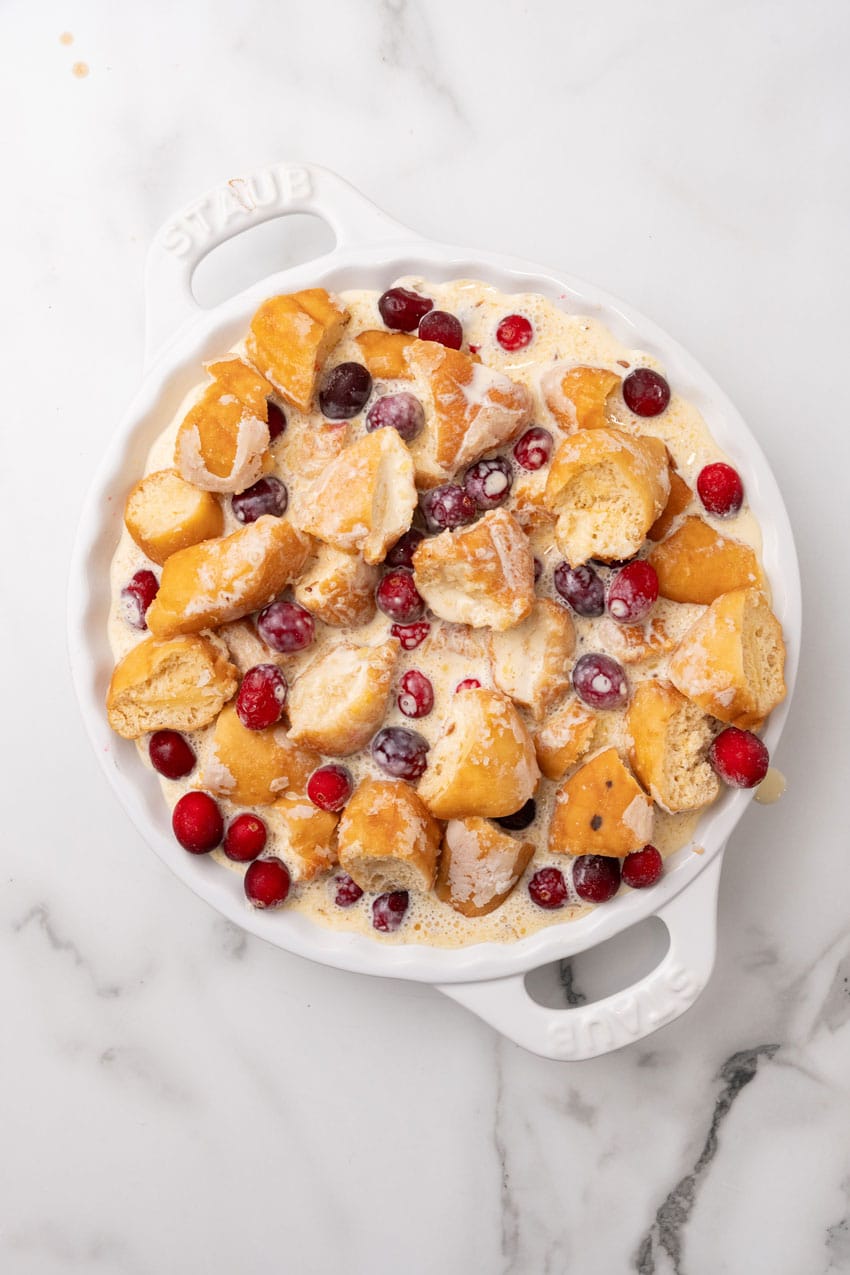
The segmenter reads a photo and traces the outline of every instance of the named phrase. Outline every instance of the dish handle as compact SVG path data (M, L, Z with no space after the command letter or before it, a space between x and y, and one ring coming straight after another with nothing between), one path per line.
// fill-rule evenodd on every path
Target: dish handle
M336 238L336 248L415 240L417 235L382 212L340 176L317 165L278 163L244 176L233 177L189 204L162 226L149 248L146 267L146 323L145 356L146 365L201 309L192 292L192 277L198 264L210 251L253 226L278 217L299 213L312 213L328 223Z
M640 1040L688 1011L706 985L715 962L717 897L723 853L721 849L695 880L656 913L669 931L669 948L658 965L642 979L623 990L591 1004L552 1009L537 1004L527 993L524 974L482 982L439 985L438 990L465 1006L518 1045L547 1059L576 1061L596 1057Z

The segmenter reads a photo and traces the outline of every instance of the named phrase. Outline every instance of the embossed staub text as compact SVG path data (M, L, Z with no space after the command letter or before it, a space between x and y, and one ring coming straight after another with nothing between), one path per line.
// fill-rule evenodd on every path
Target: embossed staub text
M163 248L179 257L188 256L192 251L218 240L235 221L248 222L256 214L275 210L284 211L293 203L311 195L310 173L303 167L291 165L276 165L257 171L250 176L233 178L182 212L162 229L161 240Z
M676 962L658 967L655 974L634 989L620 993L597 1004L561 1012L554 1018L549 1027L550 1042L559 1055L565 1058L593 1056L628 1044L676 1017L693 1002L701 989L701 983L696 974Z

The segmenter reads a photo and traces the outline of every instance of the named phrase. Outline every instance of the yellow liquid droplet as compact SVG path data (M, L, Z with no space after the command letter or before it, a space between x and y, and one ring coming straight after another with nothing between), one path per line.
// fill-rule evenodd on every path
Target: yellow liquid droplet
M761 784L757 788L754 794L755 800L761 804L772 804L780 800L786 790L787 782L785 776L778 770L771 767Z
M66 31L61 34L59 38L60 45L68 46L73 43L74 37L72 33Z
M89 73L89 66L84 62L75 62L72 67L72 72L75 77L80 78L85 78Z

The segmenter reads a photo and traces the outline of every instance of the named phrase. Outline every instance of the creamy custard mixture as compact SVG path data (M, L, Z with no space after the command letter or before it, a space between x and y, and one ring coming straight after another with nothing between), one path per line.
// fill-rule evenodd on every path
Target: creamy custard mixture
M695 407L678 396L674 384L668 407L655 416L636 416L625 403L620 382L637 367L664 371L645 353L624 347L592 316L569 314L538 294L505 294L479 281L463 280L439 284L420 278L404 278L396 284L431 298L436 309L456 316L463 329L463 349L527 388L532 398L531 424L545 428L553 438L552 455L571 432L547 405L541 383L554 363L584 365L613 372L620 379L605 403L606 423L629 434L655 437L665 444L679 475L693 492L691 503L681 516L697 514L709 525L760 554L760 530L745 505L733 519L716 519L701 506L695 492L696 476L705 465L725 459ZM557 783L542 777L535 794L536 816L528 827L511 835L534 844L534 855L508 898L489 915L467 918L431 893L412 892L403 922L394 933L377 933L372 924L374 894L366 893L352 906L342 908L334 903L339 867L308 881L300 880L270 806L249 807L269 828L265 855L276 855L288 864L294 883L284 907L295 907L325 926L364 933L382 942L459 946L484 941L509 942L588 911L571 886L571 856L550 853L547 841ZM426 716L412 719L399 710L394 689L383 725L415 729L433 748L459 681L474 677L484 688L495 685L484 631L444 623L426 611L432 633L417 649L401 651L394 675L395 687L408 669L420 670L433 685L434 707ZM286 428L270 445L274 473L289 489L287 517L295 520L326 463L311 444L311 436L329 428L314 398L315 410L305 413L285 404ZM116 662L149 634L128 623L121 590L140 568L151 568L158 578L162 569L148 560L125 528L112 563L109 638ZM302 652L276 658L291 688L305 668L343 638L371 648L388 640L393 620L379 610L367 624L347 631L315 621L315 642ZM662 653L624 664L632 694L645 679L665 679L672 648L706 608L660 598L645 625L661 622L673 640ZM329 355L327 367L365 360L355 337L366 330L385 330L375 291L353 290L339 294L352 319ZM565 557L556 540L553 519L523 520L540 567L536 595L568 606L553 585L554 571ZM519 515L542 500L550 465L529 471L516 462L513 439L486 454L504 456L511 464L512 488L501 508ZM652 841L664 857L689 843L697 853L697 813L670 814L657 806ZM199 367L199 385L163 429L148 455L145 473L173 468L177 428L206 385ZM248 615L242 624L231 625L225 643L219 633L210 636L242 671L265 658ZM563 907L547 911L532 902L527 882L547 864L564 872L570 892ZM608 641L615 624L609 615L586 619L569 610L575 629L575 661L585 652L619 650ZM186 791L201 787L213 725L185 735L198 756L198 767L184 780L161 779L164 798L171 808ZM629 744L624 711L599 711L589 756L612 743L627 760ZM377 397L398 392L417 394L417 380L375 377L368 404L347 423L347 446L366 434L366 413ZM530 320L533 337L523 348L505 350L495 334L501 321L512 314ZM387 777L365 748L349 757L325 757L348 768L355 785L366 776ZM221 494L225 536L241 527L232 514L230 495ZM224 868L244 874L247 864L232 862L218 847L211 854ZM247 809L218 797L225 822ZM136 740L143 765L150 766L147 735ZM613 567L591 563L604 582L611 579ZM532 732L540 727L526 707L519 710ZM645 557L655 546L647 540L638 556ZM244 344L232 351L245 358ZM413 525L425 528L418 513Z

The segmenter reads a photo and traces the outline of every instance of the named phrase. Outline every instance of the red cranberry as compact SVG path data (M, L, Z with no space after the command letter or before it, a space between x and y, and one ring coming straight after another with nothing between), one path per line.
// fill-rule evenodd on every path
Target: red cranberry
M153 572L147 569L141 569L135 573L121 592L122 608L125 620L135 628L142 630L147 629L146 614L158 591L159 585Z
M275 651L282 653L291 653L305 649L313 642L315 634L315 624L312 614L293 602L278 601L265 608L258 616L256 622L257 632L264 642Z
M394 568L413 568L413 556L416 549L424 538L424 533L412 527L399 539L388 552L385 559L385 565Z
M707 512L719 517L731 516L738 513L743 503L744 493L742 481L737 471L731 466L722 462L706 465L700 472L697 479L697 490L703 505Z
M337 813L343 809L351 794L353 787L351 776L347 769L337 764L328 764L317 769L309 778L307 784L307 796L314 805L327 812Z
M260 909L273 908L282 904L288 896L291 884L290 874L286 866L279 858L271 857L263 859L256 859L249 865L244 878L244 887L246 896L253 906Z
M619 888L621 871L619 858L591 854L579 856L573 861L573 885L579 897L588 902L599 903L605 902L614 896Z
M288 491L283 482L273 476L266 476L244 491L233 496L231 500L232 511L236 519L243 524L252 523L264 515L282 516L285 512L288 504Z
M414 395L407 392L400 392L378 398L367 413L366 428L370 432L380 428L394 428L405 443L410 443L418 436L425 424L425 413L422 404Z
M426 716L432 711L434 704L434 693L432 683L426 676L416 669L406 671L400 680L397 701L398 708L406 716L410 718L420 718Z
M403 650L408 651L412 650L419 646L430 633L431 625L426 620L408 625L393 624L390 629L391 635L398 639Z
M573 668L573 684L577 694L590 708L603 709L620 709L625 707L628 701L629 688L625 673L620 664L609 656L601 653L589 653L580 657Z
M324 416L332 420L348 419L357 415L364 408L372 389L372 377L364 365L354 362L346 362L337 365L327 375L319 395L320 408Z
M513 449L514 456L521 467L529 471L536 471L541 469L550 461L553 445L553 437L549 431L541 427L534 426L527 430L517 442Z
M409 903L409 895L407 891L395 891L381 895L373 901L372 907L373 925L376 930L383 932L391 932L397 930L401 924L407 911Z
M628 886L635 889L644 888L654 885L663 873L663 860L659 851L653 845L646 845L642 849L627 854L622 864L622 880Z
M481 682L477 679L473 677L469 677L459 682L455 688L455 694L468 690L481 688Z
M174 780L185 777L193 770L196 762L195 752L184 736L173 730L159 730L152 735L149 742L149 754L152 765L157 772L170 779Z
M655 569L647 561L637 560L629 563L616 573L609 586L607 601L609 614L617 622L630 625L640 623L647 618L658 597L659 583Z
M251 862L264 850L267 839L267 831L265 823L257 816L247 812L239 815L228 826L224 839L223 848L225 855L233 861L242 862Z
M273 441L283 433L286 428L287 422L284 411L276 404L269 401L267 404L268 413L267 417L270 441Z
M419 324L418 333L420 339L439 343L449 348L456 350L460 350L463 339L463 331L459 320L453 315L444 311L432 310L422 318Z
M468 348L471 354L477 354L480 350L481 346L478 344L469 343Z
M467 470L464 480L464 487L479 509L486 510L493 509L503 504L510 494L513 480L513 471L508 461L501 457L496 457L478 461Z
M530 344L534 334L531 322L524 316L517 314L512 314L501 320L496 331L496 338L499 344L507 351L515 351L523 348Z
M605 591L603 582L594 570L586 564L572 569L567 562L561 562L554 572L553 580L556 591L571 607L578 614L587 618L602 616L605 608Z
M175 837L183 848L194 854L206 853L220 844L224 829L222 817L218 805L208 793L194 790L183 795L176 804L172 813L172 826Z
M425 604L416 587L412 574L404 570L397 570L386 573L380 582L376 591L376 602L381 611L399 624L410 624L420 619L424 611Z
M560 870L554 867L545 867L535 872L529 882L528 887L529 894L532 900L537 906L549 910L561 908L567 900L568 892L564 876Z
M752 788L760 784L765 777L769 767L769 752L760 738L751 732L734 727L727 727L715 739L709 749L708 758L711 765L723 782L733 787Z
M250 730L262 730L275 724L282 716L287 696L287 681L282 671L276 665L268 663L254 666L246 672L240 685L236 701L236 712L243 725Z
M374 737L370 746L371 755L375 761L385 772L394 777L409 780L419 779L427 767L427 753L429 746L426 740L416 732L403 727L387 727L380 730Z
M472 497L464 488L454 484L446 484L426 492L420 500L428 529L435 532L458 527L472 522L477 515L478 510Z
M519 810L509 815L496 818L495 822L509 831L521 831L529 827L536 817L536 801L530 797Z
M433 300L411 290L399 287L394 287L384 292L378 302L378 308L385 325L394 330L410 332L416 329L424 315L433 309Z
M334 878L337 887L335 895L335 902L337 906L344 908L350 907L358 901L363 895L363 890L355 883L351 877L344 873L341 873Z
M642 417L654 417L666 409L670 400L670 387L664 377L650 368L638 368L627 376L623 382L622 391L625 402L631 411Z

